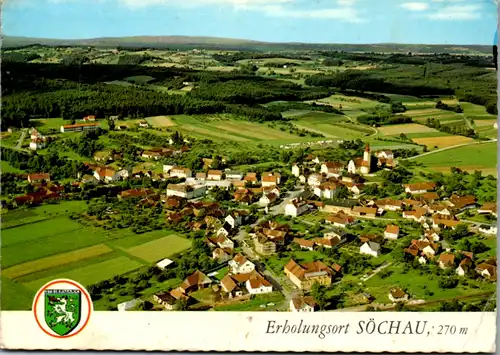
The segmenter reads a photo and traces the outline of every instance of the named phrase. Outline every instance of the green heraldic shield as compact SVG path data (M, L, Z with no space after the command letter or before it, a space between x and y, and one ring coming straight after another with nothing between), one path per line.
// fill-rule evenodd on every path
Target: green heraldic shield
M81 291L74 289L51 289L45 291L45 322L54 332L61 336L69 335L78 325L81 319Z

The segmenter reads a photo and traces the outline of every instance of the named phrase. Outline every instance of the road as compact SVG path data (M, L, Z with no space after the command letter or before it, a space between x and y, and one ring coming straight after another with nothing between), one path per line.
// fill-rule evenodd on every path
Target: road
M392 262L386 263L388 262L386 262L374 270L367 276L365 275L360 278L361 281L363 282L368 280L392 264Z
M28 129L26 128L22 130L21 135L19 139L15 148L17 149L21 149L23 142L28 132Z
M442 148L432 151L424 153L418 155L403 159L401 160L411 160L419 158L428 155L433 154L444 151L460 147L474 145L490 143L495 142L498 140L496 139L490 139L492 140L484 141L467 143L451 146Z

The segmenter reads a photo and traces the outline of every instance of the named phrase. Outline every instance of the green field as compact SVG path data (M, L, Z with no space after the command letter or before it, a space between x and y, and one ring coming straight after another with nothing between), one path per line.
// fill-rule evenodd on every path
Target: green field
M479 144L455 148L446 150L432 154L417 158L415 161L423 164L424 166L436 171L449 172L451 167L457 167L468 171L481 170L485 174L489 174L496 175L497 157L497 143L485 143L483 144Z
M3 275L11 279L13 279L33 273L51 268L53 268L78 261L94 257L112 252L114 250L103 244L98 244L98 245L69 252L55 255L16 265L3 270Z
M468 280L468 285L463 285L459 284L457 287L450 289L439 289L438 282L440 278L445 278L448 276L432 276L425 266L421 270L411 269L406 272L402 272L401 265L394 264L386 268L393 273L389 277L384 279L377 275L364 282L363 291L371 294L376 298L376 302L385 303L391 303L388 296L390 288L397 286L407 290L412 299L418 299L433 300L447 298L451 299L455 297L460 296L483 292L492 291L496 290L496 285L492 283L485 284L480 281ZM481 285L480 289L476 287L471 287L471 285L477 286Z
M35 208L17 209L12 211L2 210L1 221L3 230L12 227L49 219L55 217L60 217L75 212L81 212L86 206L85 201L63 201L65 202L54 204L47 204Z
M2 273L2 300L2 307L9 309L29 309L34 292L43 284L55 278L71 278L85 285L92 284L136 269L160 258L174 254L190 247L190 241L172 234L170 230L158 230L138 235L127 229L109 232L93 227L85 226L64 216L70 213L82 211L86 205L84 201L70 201L62 203L6 212L2 214ZM124 250L131 250L131 255ZM13 298L5 301L5 297Z
M141 267L143 264L121 255L120 257L109 260L84 267L67 271L52 275L52 276L35 280L24 284L23 285L32 290L36 290L51 280L59 278L66 278L75 280L84 285L88 285L111 278L117 275L125 273Z
M155 262L180 252L189 248L191 244L190 240L174 235L170 235L163 238L155 240L124 250L129 254L149 262Z
M300 137L285 130L281 130L279 125L272 127L268 124L256 123L237 119L237 117L226 115L195 116L179 115L169 116L176 125L175 130L200 139L210 139L214 141L228 141L244 143L263 143L276 145L297 142L320 140L320 138L304 137Z

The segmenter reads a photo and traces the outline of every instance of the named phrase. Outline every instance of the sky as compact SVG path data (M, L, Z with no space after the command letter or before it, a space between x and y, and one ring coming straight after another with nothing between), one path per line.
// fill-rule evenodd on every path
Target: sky
M493 45L498 17L497 0L4 0L2 7L2 35L44 38L77 39L108 37L187 35L247 39L274 42L340 43L404 43L427 44L478 44Z

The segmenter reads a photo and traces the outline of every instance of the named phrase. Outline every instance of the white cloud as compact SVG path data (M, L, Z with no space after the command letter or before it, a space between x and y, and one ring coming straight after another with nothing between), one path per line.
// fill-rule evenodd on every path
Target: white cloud
M447 6L439 9L438 11L428 14L428 19L439 20L472 20L481 18L481 6L477 5L463 5L459 6L455 5L453 6Z
M420 2L409 2L401 4L401 7L411 11L423 11L428 9L429 7L430 6L426 3Z
M299 18L326 19L334 19L347 22L364 22L363 18L360 18L358 13L355 8L349 7L333 8L327 9L305 10L293 10L287 9L281 6L275 6L269 7L269 6L265 8L266 15L271 16L293 18Z

